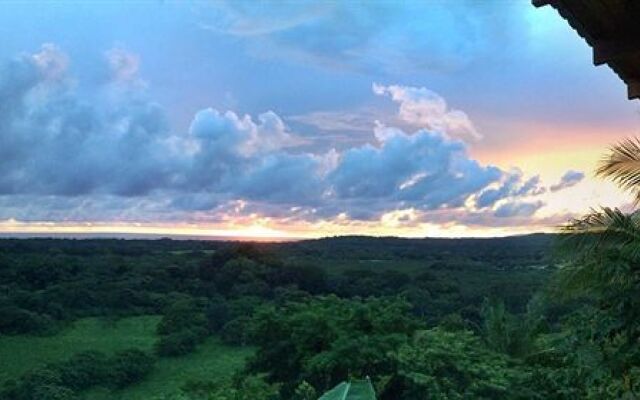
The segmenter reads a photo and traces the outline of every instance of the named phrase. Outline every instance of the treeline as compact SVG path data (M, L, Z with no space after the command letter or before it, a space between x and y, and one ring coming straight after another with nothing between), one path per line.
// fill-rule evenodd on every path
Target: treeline
M141 256L156 252L163 253L185 251L191 252L208 251L224 246L228 242L216 241L188 240L173 240L169 238L163 238L154 240L132 239L70 239L40 238L20 239L2 238L0 242L0 255L20 255L37 253L42 254L63 254L75 256L113 255L132 256Z
M326 260L344 259L355 260L399 260L404 259L430 261L451 261L460 260L512 267L525 266L548 263L552 257L552 249L557 236L552 234L533 234L528 235L499 238L440 239L438 238L412 239L393 237L374 238L365 236L349 236L285 243L273 244L272 248L280 250L288 256L299 257L306 256Z

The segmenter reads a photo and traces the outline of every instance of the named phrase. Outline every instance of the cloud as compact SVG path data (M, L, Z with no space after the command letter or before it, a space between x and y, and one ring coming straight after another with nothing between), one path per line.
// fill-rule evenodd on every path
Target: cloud
M403 122L428 129L445 133L453 137L480 140L480 135L467 115L462 111L449 108L445 99L436 93L422 87L421 88L393 85L385 86L374 83L372 87L374 93L381 96L388 96L395 102L399 104L398 116Z
M480 193L476 200L476 206L480 208L491 207L495 205L498 201L508 198L513 198L531 196L536 196L546 192L546 188L541 186L540 177L536 175L525 180L522 171L517 168L502 176L502 181L499 186L490 188Z
M298 155L283 153L269 156L260 161L260 165L241 178L234 190L241 197L250 200L279 204L287 204L291 206L300 206L319 205L322 201L325 184L322 180L319 160L315 157L305 154Z
M558 183L551 186L550 189L553 193L554 192L561 190L572 187L581 182L585 178L585 174L579 171L569 170L563 175Z
M544 206L544 202L540 201L530 202L515 201L502 204L496 209L494 215L499 218L520 217L530 217L536 213L540 208Z
M105 52L105 58L106 58L112 79L118 82L125 83L130 83L139 82L138 72L140 64L139 58L136 54L121 48L116 47Z
M332 173L330 178L338 198L349 198L388 199L397 202L414 204L424 208L433 208L460 205L472 194L500 178L500 170L494 167L485 167L469 158L466 147L463 142L450 139L441 133L421 130L409 135L399 129L381 126L376 129L376 136L380 143L379 147L367 145L349 150L344 153L338 166Z
M260 114L255 122L249 115L240 116L232 111L222 113L217 110L209 108L197 112L189 129L189 133L199 144L199 151L206 152L208 146L218 152L217 156L223 157L248 158L262 153L266 153L283 148L292 146L296 144L296 139L289 132L283 121L278 115L271 111Z
M378 124L393 126L401 126L406 129L422 128L428 130L445 134L450 137L473 141L479 140L481 136L470 119L464 112L450 108L443 97L423 87L418 87L391 85L386 86L373 83L372 90L374 94L390 98L394 105L398 106L397 110L389 110L388 108L368 106L349 110L320 111L286 117L288 121L303 123L307 128L310 126L319 130L312 137L318 143L327 142L334 146L357 146L372 142L373 138L371 134Z
M197 111L184 132L171 130L165 109L147 97L146 87L134 84L121 91L112 87L139 81L137 56L117 50L108 52L107 63L113 71L113 79L98 86L83 87L84 82L69 84L72 79L60 60L68 59L58 48L48 45L35 55L25 55L4 65L0 78L0 146L2 174L0 178L0 219L42 220L117 221L215 221L252 216L309 223L321 221L380 221L398 224L416 224L420 216L442 211L459 218L462 211L468 212L475 198L482 215L494 213L498 217L532 215L542 203L506 202L495 210L487 208L501 200L541 194L539 177L525 178L520 171L507 172L471 158L466 142L454 137L460 126L451 123L450 111L444 99L424 89L395 86L373 86L377 92L397 97L401 116L424 126L412 131L371 121L370 143L359 143L340 149L321 150L309 144L309 138L296 133L273 110L254 116L208 108Z
M33 63L41 73L44 80L57 80L61 79L66 75L69 63L67 56L55 45L50 43L42 45L41 50L31 56Z
M98 99L84 100L72 85L67 85L59 61L67 58L54 46L46 44L41 51L30 57L22 57L5 66L2 76L8 76L13 81L0 84L0 92L8 107L3 107L0 116L4 125L0 135L3 152L14 155L2 160L3 171L8 171L0 177L0 193L27 193L49 195L78 195L98 191L126 195L143 195L170 178L172 160L167 160L163 150L168 131L164 113L157 104L128 97L119 98L116 107L109 107Z

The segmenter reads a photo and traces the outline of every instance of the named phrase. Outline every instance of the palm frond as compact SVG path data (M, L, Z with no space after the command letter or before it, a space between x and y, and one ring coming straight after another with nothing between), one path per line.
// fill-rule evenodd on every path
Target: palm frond
M634 193L636 205L640 203L640 139L636 138L629 138L611 147L609 155L602 159L596 173L599 176L611 179L623 189Z
M640 213L626 214L616 208L603 207L601 211L593 210L584 217L572 221L562 228L564 235L564 247L570 250L577 256L588 256L591 252L608 248L615 248L628 257L636 259L640 256Z

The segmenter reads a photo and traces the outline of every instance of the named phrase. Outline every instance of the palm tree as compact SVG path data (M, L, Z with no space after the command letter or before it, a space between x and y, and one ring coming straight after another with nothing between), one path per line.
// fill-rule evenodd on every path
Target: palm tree
M620 209L604 208L600 211L594 210L582 218L574 220L562 228L567 235L563 237L561 244L562 253L569 258L569 263L562 270L559 276L559 287L563 295L607 293L621 293L632 287L638 283L637 261L640 260L640 213L624 214Z
M560 287L567 295L576 292L607 290L618 290L638 282L639 276L635 267L640 260L640 212L636 211L628 214L616 208L603 207L600 211L592 208L591 212L581 218L573 220L561 229L565 234L563 242L563 253L570 258L570 262L563 272ZM627 139L611 147L610 152L601 162L596 172L598 176L611 179L623 189L634 193L635 206L640 204L640 139ZM623 263L612 262L611 258L615 253L615 258L627 261ZM629 261L633 266L629 267Z
M635 205L640 204L640 139L636 138L633 139L629 138L611 147L610 152L601 162L597 170L597 175L603 177L611 179L622 188L635 194Z

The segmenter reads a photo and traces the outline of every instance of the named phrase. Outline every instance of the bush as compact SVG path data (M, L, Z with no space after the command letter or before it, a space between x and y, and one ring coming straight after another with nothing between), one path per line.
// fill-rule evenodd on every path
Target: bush
M189 399L231 400L280 400L279 391L279 385L266 382L261 376L254 375L250 375L240 379L233 383L226 381L200 382L188 382L182 389L183 394Z
M132 349L121 352L110 358L99 352L83 352L75 355L68 360L60 363L55 363L27 372L17 380L7 381L0 393L0 400L68 400L77 398L76 393L98 385L108 385L119 389L142 380L153 368L154 360L151 356L137 349Z
M202 336L191 330L182 330L182 331L169 334L170 335L163 335L157 343L156 348L157 353L162 356L178 356L187 354L194 351L196 347L202 340Z
M5 400L66 400L75 398L74 392L70 389L63 386L60 374L55 367L41 367L25 373L19 380L5 383L5 386L0 394L0 399Z
M60 364L58 368L62 384L75 390L83 390L102 383L108 378L109 369L108 367L109 361L103 353L92 351L87 351L75 355L67 361Z
M164 316L158 325L157 331L160 336L160 340L156 344L156 353L162 356L177 356L186 354L195 350L196 346L206 338L210 329L210 321L203 311L203 306L197 299L187 296L180 296L171 303L165 310ZM213 315L209 318L216 318ZM215 314L214 310L210 310Z
M250 317L241 316L226 323L220 332L220 336L224 343L232 345L247 345L249 342L249 326L252 320Z
M206 329L208 322L200 307L196 303L195 299L188 298L176 301L167 308L162 319L158 325L157 331L161 335L165 335L184 330L186 328L196 327L201 327Z
M121 351L111 359L109 377L109 383L116 388L122 388L134 383L141 381L153 368L155 361L153 357L142 351L135 349Z

